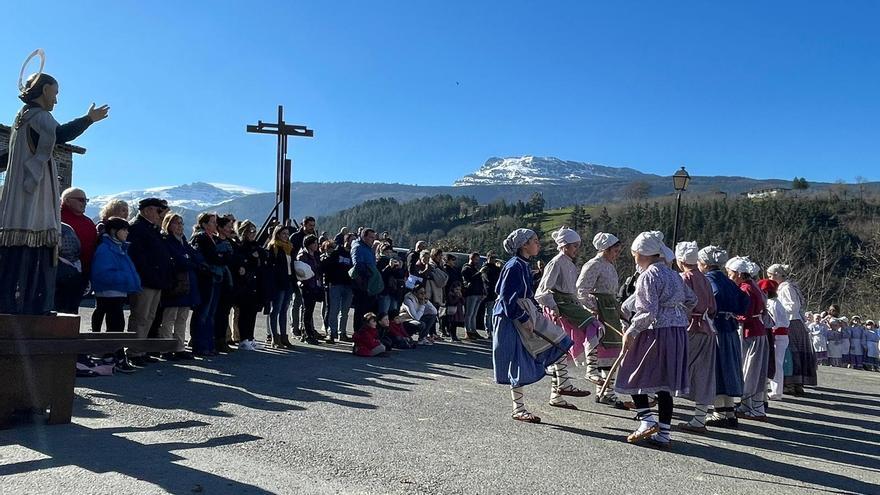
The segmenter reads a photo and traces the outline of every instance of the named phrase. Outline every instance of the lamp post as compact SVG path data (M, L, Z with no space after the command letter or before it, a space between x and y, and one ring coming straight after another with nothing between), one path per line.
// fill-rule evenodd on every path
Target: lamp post
M678 239L679 217L680 213L682 192L686 190L690 180L690 176L682 165L681 169L672 176L673 180L674 188L677 192L676 206L674 218L674 227L671 248L674 250Z

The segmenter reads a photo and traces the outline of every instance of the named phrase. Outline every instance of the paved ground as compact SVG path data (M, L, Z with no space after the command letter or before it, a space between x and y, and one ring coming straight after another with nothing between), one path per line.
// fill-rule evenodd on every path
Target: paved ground
M803 397L773 404L770 424L744 424L739 431L717 431L707 437L676 434L672 453L628 445L622 439L634 426L631 414L595 404L591 398L575 399L583 411L562 411L545 406L549 381L527 387L527 405L544 419L543 425L526 425L509 420L508 390L491 382L489 344L447 344L397 353L388 358L356 358L347 346L297 346L296 350L245 352L182 364L157 363L133 375L78 380L73 424L49 427L36 423L0 431L0 493L185 493L233 494L246 493L700 493L880 493L880 374L822 367L819 386ZM687 402L676 401L677 417L692 410Z

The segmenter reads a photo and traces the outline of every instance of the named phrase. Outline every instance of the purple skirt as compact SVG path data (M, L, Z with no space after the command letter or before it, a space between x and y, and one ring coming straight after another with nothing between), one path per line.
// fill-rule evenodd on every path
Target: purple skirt
M685 327L666 327L646 330L638 335L622 359L614 389L616 393L630 395L649 394L664 391L674 394L685 394L689 391L687 369L687 355L688 339Z

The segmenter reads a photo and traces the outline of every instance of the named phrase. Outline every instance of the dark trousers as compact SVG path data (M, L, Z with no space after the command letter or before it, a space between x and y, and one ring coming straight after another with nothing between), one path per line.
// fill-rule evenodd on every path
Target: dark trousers
M46 314L53 310L57 267L54 261L54 247L44 247L34 248L19 246L12 247L0 247L0 313L38 315Z
M106 317L107 328L107 332L121 332L125 331L124 305L127 303L127 297L96 297L96 309L92 316L92 327L93 331L100 331L101 325L101 321Z
M254 340L255 325L260 306L256 304L244 303L238 304L239 317L238 324L240 341L250 340Z
M376 312L377 300L376 296L370 296L368 292L354 288L353 295L354 316L353 319L353 331L358 331L363 325L365 313Z
M213 334L216 342L226 342L227 331L229 324L229 317L234 301L232 297L231 290L228 286L220 285L216 288L220 292L214 320L214 330Z
M658 414L658 418L660 423L668 425L671 423L673 412L673 400L669 392L662 391L657 392ZM644 394L633 395L633 401L636 409L649 409L649 401L648 396Z
M200 353L210 352L214 350L214 318L218 303L219 295L219 285L212 282L206 282L200 281L199 286L199 292L201 299L201 303L193 312L190 322L190 345L195 353Z
M330 334L329 329L330 329L329 316L330 299L329 284L323 291L322 311L323 329L326 331L328 335Z
M54 309L56 312L69 314L78 314L83 292L85 287L84 276L71 267L65 267L64 274L62 277L62 270L57 270L54 304Z
M420 340L426 338L429 333L434 334L433 329L437 320L437 315L423 315L420 321L407 321L403 322L403 327L410 335L417 334Z
M319 299L318 294L306 290L302 290L303 299L303 303L301 311L301 317L302 327L304 331L304 336L315 336L316 334L314 323L314 312Z

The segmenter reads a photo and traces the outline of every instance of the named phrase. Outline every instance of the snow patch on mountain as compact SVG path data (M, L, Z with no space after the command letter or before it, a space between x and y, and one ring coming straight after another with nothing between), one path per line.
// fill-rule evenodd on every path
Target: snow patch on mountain
M120 199L128 202L133 214L139 200L150 197L165 199L172 208L185 208L198 211L215 206L228 201L252 194L260 193L261 191L247 187L221 183L194 182L189 184L174 186L163 186L104 195L91 198L87 211L88 216L95 216L106 203L114 199Z
M581 162L563 160L553 157L522 156L504 158L492 157L476 172L469 174L454 182L454 186L483 185L547 184L556 184L595 178L629 178L644 174L638 171L630 168L612 167Z

